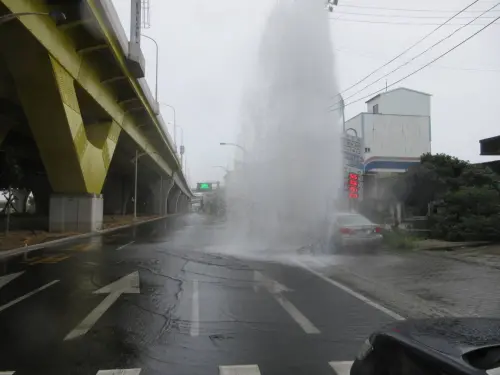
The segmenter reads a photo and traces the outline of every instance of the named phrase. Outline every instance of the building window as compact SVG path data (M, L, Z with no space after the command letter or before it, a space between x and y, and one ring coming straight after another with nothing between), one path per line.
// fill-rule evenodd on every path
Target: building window
M373 106L373 112L374 114L378 114L379 112L379 108L378 104L377 104Z
M365 153L367 153L371 152L371 149L369 147L365 147Z

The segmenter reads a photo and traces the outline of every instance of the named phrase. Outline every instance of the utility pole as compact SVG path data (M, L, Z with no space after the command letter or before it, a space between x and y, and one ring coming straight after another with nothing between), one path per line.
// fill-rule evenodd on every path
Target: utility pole
M141 27L142 7L141 0L131 0L131 14L130 43L140 45L141 35Z
M138 176L138 162L139 154L138 156L138 151L136 148L135 165L135 173L134 192L134 220L138 219L137 218L137 196Z

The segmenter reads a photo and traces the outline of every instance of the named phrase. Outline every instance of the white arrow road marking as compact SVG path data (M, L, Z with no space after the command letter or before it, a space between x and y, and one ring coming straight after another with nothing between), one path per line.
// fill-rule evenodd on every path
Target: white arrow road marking
M253 288L259 289L259 285L267 289L269 293L271 293L276 300L302 328L307 334L319 334L320 330L314 326L314 324L305 316L289 301L281 294L284 292L289 292L292 290L287 287L274 280L268 278L258 271L254 271L254 279L256 283Z
M99 319L113 304L123 293L140 293L139 280L139 273L136 271L128 275L100 289L93 292L95 294L109 294L106 298L78 324L79 325L67 335L64 340L70 340L85 335Z
M254 291L258 291L259 287L263 287L273 294L276 294L284 292L291 292L292 290L276 281L268 278L259 271L254 271Z
M131 241L127 243L118 247L117 249L116 247L116 251L117 251L121 250L130 245L134 243L136 241Z
M261 374L258 366L256 365L238 365L236 366L219 366L219 375L259 375Z
M332 361L334 362L329 362L329 364L333 369L336 373L336 375L349 375L351 367L352 367L353 361Z
M114 370L102 370L98 371L96 375L139 375L141 371L141 369L116 369Z
M32 296L33 295L38 293L59 282L61 280L55 280L53 281L48 283L43 286L32 291L12 301L4 305L0 306L0 312Z
M198 280L193 280L192 303L192 311L191 322L190 335L193 336L198 336L199 334L199 297Z
M0 289L10 282L16 278L20 276L25 272L23 271L20 272L11 274L3 276L0 277ZM1 372L0 374L1 375Z

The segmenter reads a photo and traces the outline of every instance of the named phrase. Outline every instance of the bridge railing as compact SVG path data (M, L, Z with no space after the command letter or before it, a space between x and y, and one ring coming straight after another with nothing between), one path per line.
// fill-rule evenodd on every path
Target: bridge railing
M174 153L178 165L180 166L180 156L163 118L160 113L159 104L154 97L148 84L145 78L140 78L145 75L145 60L141 49L132 48L127 37L124 27L114 6L110 0L95 0L96 5L103 13L106 22L116 38L124 56L129 60L135 60L134 69L138 74L135 75L138 83L144 95L146 100L156 117L156 121L159 126L159 130L166 139L170 150ZM189 189L185 176L182 174L176 177L180 178L183 185Z

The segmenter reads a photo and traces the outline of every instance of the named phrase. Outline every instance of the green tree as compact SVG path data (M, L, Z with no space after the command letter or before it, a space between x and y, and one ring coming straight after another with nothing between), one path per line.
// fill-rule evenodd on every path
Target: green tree
M427 208L429 203L442 199L445 194L449 191L458 189L460 185L460 177L462 173L470 164L455 157L444 154L439 154L433 155L429 153L422 155L420 164L410 167L407 172L397 177L394 182L391 193L398 200L403 202L408 206L413 208L418 214L423 215L427 213Z
M495 240L500 239L500 176L489 167L481 164L473 164L445 154L424 154L421 158L421 163L410 168L407 173L395 177L390 194L418 214L423 215L427 214L429 202L436 206L429 218L430 227L433 237L454 241L465 240Z

